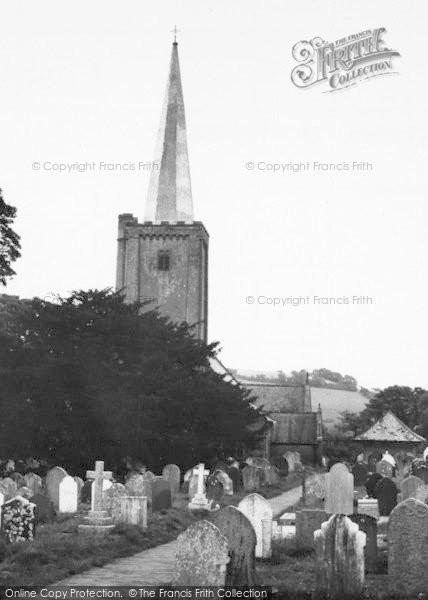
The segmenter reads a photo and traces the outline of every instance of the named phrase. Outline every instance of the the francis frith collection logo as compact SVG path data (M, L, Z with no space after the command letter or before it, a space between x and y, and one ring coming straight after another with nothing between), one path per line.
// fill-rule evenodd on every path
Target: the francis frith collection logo
M316 37L309 41L301 41L295 44L292 49L292 56L299 64L293 68L291 75L292 82L298 87L307 88L320 83L328 84L327 92L332 92L347 88L368 79L394 73L392 58L400 56L399 52L386 47L383 38L386 28L378 28L351 35L333 42L327 42L320 37Z

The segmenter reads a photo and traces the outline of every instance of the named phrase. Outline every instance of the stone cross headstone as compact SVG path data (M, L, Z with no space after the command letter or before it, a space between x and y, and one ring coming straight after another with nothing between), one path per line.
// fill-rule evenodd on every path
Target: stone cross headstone
M91 509L92 511L96 510L95 507L94 501L95 497L95 490L96 482L92 480L91 485ZM102 483L102 489L103 499L108 489L110 489L112 485L112 481L107 479L104 479Z
M376 472L380 474L384 477L392 478L394 469L392 465L389 461L382 460L377 463L376 464Z
M357 524L360 530L366 534L366 542L364 555L365 557L365 572L372 573L376 572L377 560L377 519L366 514L354 514L349 516L352 521Z
M397 496L398 492L397 488L395 484L390 478L384 477L377 483L375 489L374 494L378 501L379 511L380 516L389 516L390 513L397 504Z
M416 498L416 492L419 487L424 486L424 481L417 477L410 475L402 481L401 486L402 500L406 500L406 499L411 497Z
M121 513L121 498L128 495L128 494L124 485L120 483L113 483L103 494L103 510L107 511L111 516L116 523L120 521Z
M229 560L228 553L228 543L226 538L214 524L205 520L201 520L193 524L177 538L177 550L172 586L225 586L226 570Z
M103 489L104 491L103 481L112 479L112 471L104 471L104 461L96 461L95 466L95 470L88 470L86 473L86 477L89 479L93 479L94 483L92 487L92 491L91 506L93 512L99 511L103 511Z
M59 509L58 507L60 513L73 513L77 512L78 504L78 487L76 482L72 477L67 475L60 481L59 488Z
M322 524L321 528L314 533L316 557L316 591L334 599L340 599L354 594L356 596L363 591L365 567L364 556L364 549L366 541L366 534L360 531L357 524L353 523L347 516L341 514L331 515L329 520Z
M191 510L199 511L210 510L211 506L211 501L209 501L206 495L205 490L205 480L209 475L209 470L205 469L204 463L199 463L198 466L193 469L193 475L197 477L197 489L195 494L191 498L189 493L190 502L188 508Z
M163 477L155 477L152 483L152 511L155 512L171 508L172 502L171 485L169 481Z
M265 482L265 475L263 469L254 466L248 465L242 470L243 484L245 491L254 491L260 489Z
M375 488L378 482L382 479L382 475L378 473L372 473L367 480L365 485L366 485L367 494L370 498L374 498L374 494Z
M368 478L369 469L367 464L363 462L357 462L352 469L352 473L354 477L354 485L357 487L364 486Z
M178 494L180 487L181 473L180 469L177 465L173 464L169 464L164 467L162 473L163 477L169 481L171 486L171 493L173 498Z
M2 534L5 540L9 543L13 543L25 541L33 541L34 537L34 504L28 500L17 495L16 497L4 503L2 507Z
M391 583L391 587L397 595L408 597L417 597L419 593L423 596L428 588L428 506L413 498L409 498L395 507L390 516L388 526L388 573Z
M354 481L353 475L350 473L345 465L341 463L336 463L329 472L325 474L326 491L325 504L324 508L327 513L332 514L343 514L345 515L353 513Z
M59 507L59 485L62 480L67 476L67 472L63 468L56 466L48 471L46 475L45 482L48 497L52 502L57 511Z
M256 535L253 526L245 515L234 506L228 506L213 514L212 521L226 538L228 542L228 552L230 560L227 566L225 586L253 586L255 582L255 557Z
M129 496L120 496L120 522L129 525L134 525L143 529L147 529L147 497Z
M300 549L314 549L314 532L321 528L322 523L328 520L328 516L326 512L322 510L312 509L304 509L296 513L296 534L295 538L297 547Z
M33 472L30 472L24 475L26 488L27 486L31 491L33 496L40 493L42 491L42 487L43 483L41 477Z
M240 501L238 508L248 519L252 525L255 531L257 543L256 544L255 554L256 558L268 558L270 545L271 541L263 538L263 521L272 521L273 515L272 509L267 500L258 494L250 494ZM268 529L265 525L265 533L268 533Z

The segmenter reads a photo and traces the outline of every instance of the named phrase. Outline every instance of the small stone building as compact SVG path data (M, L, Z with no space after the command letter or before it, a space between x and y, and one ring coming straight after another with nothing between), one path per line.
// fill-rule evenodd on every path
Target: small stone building
M427 444L427 440L423 437L413 431L406 425L392 412L388 411L384 416L373 425L365 432L355 437L353 441L357 443L361 446L361 453L364 453L366 459L371 455L379 455L387 450L393 455L398 452L410 452L416 454L422 452Z

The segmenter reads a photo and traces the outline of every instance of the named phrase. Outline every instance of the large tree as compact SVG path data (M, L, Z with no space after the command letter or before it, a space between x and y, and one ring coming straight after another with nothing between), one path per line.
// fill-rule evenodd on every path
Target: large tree
M11 265L16 260L20 257L20 238L11 227L16 216L16 208L7 204L4 200L2 195L2 191L0 188L0 284L5 286L8 278L12 277L16 274Z
M247 428L258 416L245 391L229 383L211 369L209 361L216 355L216 344L207 345L195 339L186 324L174 325L155 311L141 312L141 304L126 304L121 295L107 291L80 291L53 304L36 298L13 312L13 323L0 328L0 414L0 457L33 456L54 460L77 471L101 457L116 469L126 456L140 459L155 470L167 462L178 462L182 467L251 445L252 437Z

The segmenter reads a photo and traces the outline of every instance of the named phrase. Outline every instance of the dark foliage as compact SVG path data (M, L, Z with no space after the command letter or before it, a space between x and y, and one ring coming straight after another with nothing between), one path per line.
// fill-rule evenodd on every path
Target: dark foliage
M12 269L11 264L20 257L20 237L14 231L11 226L16 216L16 208L5 203L2 195L2 191L0 188L0 285L5 286L7 279L15 275L15 271Z

